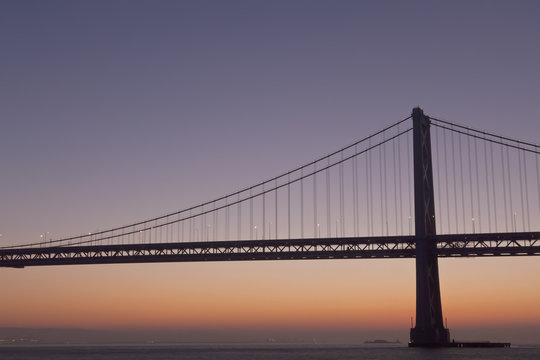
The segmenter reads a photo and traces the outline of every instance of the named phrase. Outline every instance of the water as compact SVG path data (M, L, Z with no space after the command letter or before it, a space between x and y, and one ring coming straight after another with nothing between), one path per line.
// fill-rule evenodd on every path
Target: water
M455 348L437 349L428 349L408 348L404 346L338 345L291 345L274 344L270 345L175 345L83 346L0 346L0 360L72 360L167 360L171 359L204 360L287 360L295 359L306 360L346 360L350 359L375 360L406 359L447 360L467 359L484 360L503 360L510 359L531 360L540 358L540 346L529 346L494 349L459 349Z

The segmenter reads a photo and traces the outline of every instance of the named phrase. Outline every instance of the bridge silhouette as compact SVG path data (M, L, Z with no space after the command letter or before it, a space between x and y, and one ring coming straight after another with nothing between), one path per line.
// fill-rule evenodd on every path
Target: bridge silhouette
M540 255L540 145L489 133L425 115L420 108L415 108L410 116L339 150L275 177L235 192L177 212L102 231L49 240L45 233L39 242L0 247L0 267L22 268L28 266L125 263L325 259L416 258L416 324L411 330L411 346L444 346L450 344L449 330L443 324L437 257L523 256Z

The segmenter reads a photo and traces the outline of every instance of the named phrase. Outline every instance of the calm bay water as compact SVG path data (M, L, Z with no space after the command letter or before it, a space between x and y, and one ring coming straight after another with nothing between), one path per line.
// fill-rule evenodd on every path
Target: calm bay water
M528 346L497 349L416 349L400 346L340 345L274 345L138 345L120 346L116 345L104 346L12 346L8 345L0 347L0 360L69 360L73 359L82 360L167 360L171 359L204 360L278 360L300 359L313 360L355 359L378 360L403 359L450 360L464 359L487 360L495 360L518 359L525 360L540 359L540 346Z

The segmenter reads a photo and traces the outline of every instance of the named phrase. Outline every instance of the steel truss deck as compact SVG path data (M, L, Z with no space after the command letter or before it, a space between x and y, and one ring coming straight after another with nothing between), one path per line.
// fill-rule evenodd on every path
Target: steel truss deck
M0 250L0 267L10 267L21 268L27 266L97 264L141 263L164 262L240 261L269 260L334 259L342 259L415 258L415 236L322 238L230 241L138 244L93 245L81 246L64 246L33 248L21 248ZM438 257L518 256L540 255L540 232L512 233L437 235L430 239L437 241Z

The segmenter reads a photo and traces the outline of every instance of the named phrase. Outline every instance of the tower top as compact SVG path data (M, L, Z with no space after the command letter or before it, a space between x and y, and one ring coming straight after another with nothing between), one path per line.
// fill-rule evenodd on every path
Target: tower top
M424 114L423 110L419 107L415 107L414 109L413 107L412 115L413 117L418 116L423 117L424 115Z

